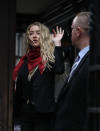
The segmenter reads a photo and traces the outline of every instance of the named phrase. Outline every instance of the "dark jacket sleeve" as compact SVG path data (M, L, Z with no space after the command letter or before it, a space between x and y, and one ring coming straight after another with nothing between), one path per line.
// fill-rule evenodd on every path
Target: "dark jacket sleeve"
M16 86L16 91L14 91L14 98L13 103L14 101L13 105L14 109L14 117L16 117L16 118L20 116L20 112L22 103L22 90L21 86L22 88L21 83L19 79L20 78L18 78L15 84Z
M54 72L55 72L59 74L63 73L64 71L64 60L62 47L55 47L54 56L55 54L55 61L54 68L53 66Z

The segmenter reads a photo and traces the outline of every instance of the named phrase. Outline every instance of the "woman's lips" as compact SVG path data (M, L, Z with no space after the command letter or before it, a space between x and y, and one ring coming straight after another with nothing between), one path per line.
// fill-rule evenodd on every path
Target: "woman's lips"
M33 40L34 43L37 43L39 41L37 40Z

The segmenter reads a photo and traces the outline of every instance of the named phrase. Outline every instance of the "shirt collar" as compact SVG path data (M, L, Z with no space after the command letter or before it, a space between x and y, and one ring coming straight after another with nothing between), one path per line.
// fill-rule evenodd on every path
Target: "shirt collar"
M89 45L87 46L81 50L78 54L81 59L88 51L89 51L90 47Z

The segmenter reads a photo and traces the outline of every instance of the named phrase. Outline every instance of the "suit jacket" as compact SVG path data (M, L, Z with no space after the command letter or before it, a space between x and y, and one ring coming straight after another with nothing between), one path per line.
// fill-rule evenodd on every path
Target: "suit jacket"
M84 131L86 129L87 115L87 95L88 77L88 69L89 55L89 51L83 58L76 69L75 70L72 76L69 81L69 82L66 80L60 94L58 98L58 102L57 103L55 112L56 114L55 120L54 131Z
M17 102L14 102L18 105L14 105L20 108L23 103L24 103L29 99L32 104L32 107L38 112L54 112L55 105L54 92L54 77L55 73L63 73L64 71L64 65L62 51L61 47L56 47L55 50L55 64L51 64L53 68L49 69L46 67L42 75L40 73L39 69L37 70L33 76L32 75L31 81L28 81L28 74L29 74L27 66L27 61L26 59L22 67L20 68L16 85L17 92L16 93L17 98ZM29 108L26 109L25 110L23 105L21 111L24 112L22 111L30 112L26 110ZM17 111L18 113L18 110Z

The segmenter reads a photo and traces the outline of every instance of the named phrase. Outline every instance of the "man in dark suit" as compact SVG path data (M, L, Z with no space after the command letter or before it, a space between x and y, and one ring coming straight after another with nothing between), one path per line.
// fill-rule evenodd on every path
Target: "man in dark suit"
M87 119L87 96L88 78L88 72L89 54L89 43L90 39L89 34L89 21L90 13L88 12L80 12L73 20L71 28L72 28L72 38L71 36L73 46L79 49L78 58L77 63L76 61L73 65L70 73L69 76L65 82L63 87L58 98L58 100L56 108L56 115L55 119L54 130L52 131L86 131Z

